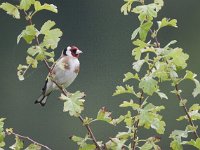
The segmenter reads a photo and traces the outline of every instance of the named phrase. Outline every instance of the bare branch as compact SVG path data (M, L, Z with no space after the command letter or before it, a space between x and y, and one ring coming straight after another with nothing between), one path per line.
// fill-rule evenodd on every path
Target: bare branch
M22 139L24 139L29 141L34 144L42 147L48 150L53 150L47 146L37 142L37 141L34 140L27 136L24 136L14 132L15 131L6 130L6 134L9 135L13 135Z
M185 112L189 122L192 127L196 127L195 126L190 115L189 116L189 112L185 104L183 102L183 106L182 106L184 110L184 112ZM179 92L179 89L177 84L175 85L176 93L178 94L176 94L179 101L183 101L183 100ZM196 130L192 132L194 133L194 134L196 138L199 138L197 131Z

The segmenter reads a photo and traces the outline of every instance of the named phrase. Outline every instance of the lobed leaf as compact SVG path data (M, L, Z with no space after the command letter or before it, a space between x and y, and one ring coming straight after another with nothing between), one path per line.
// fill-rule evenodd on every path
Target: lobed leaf
M27 56L26 59L27 64L32 66L32 68L37 68L38 61L37 60L32 58L33 57Z
M24 10L27 11L31 6L31 5L35 3L35 0L20 0L20 4L19 8Z
M158 88L158 82L151 77L146 77L142 78L139 84L139 89L140 87L143 91L145 93L149 95L151 95L158 90L159 86Z
M95 150L96 148L97 147L93 144L89 144L85 143L88 141L86 140L89 140L88 134L87 136L86 134L85 138L80 137L76 136L72 136L71 139L73 141L77 143L77 145L81 146L79 148L79 150Z
M20 13L17 7L7 2L6 3L2 3L0 6L0 8L4 10L5 12L6 10L6 13L12 16L17 19L20 19Z
M168 99L167 95L165 93L158 91L156 91L156 92L161 99L164 99L162 98L167 99Z
M138 74L137 73L135 74L131 74L133 73L129 72L123 75L126 77L124 77L123 82L125 82L131 79L133 79L140 80Z
M41 146L35 144L31 144L24 150L41 150L42 149Z
M34 25L28 25L27 27L26 25L26 30L25 28L17 38L17 45L22 37L28 44L31 44L33 40L34 38L35 40L35 37L39 35L39 31L36 29Z
M122 86L117 86L115 92L114 91L113 96L119 95L122 94L127 94L125 93L129 94L133 94L136 95L136 93L134 91L133 86L126 85L125 88Z
M15 144L14 144L8 148L15 150L21 150L24 146L23 141L18 138L20 137L16 136L15 139Z
M139 60L134 62L133 65L133 69L137 72L139 72L142 66L145 62L144 58L143 60Z
M138 110L140 107L140 105L136 103L133 102L133 100L130 100L130 102L126 101L122 101L124 102L121 104L120 103L120 107L132 107L133 110Z
M167 26L177 27L177 20L175 19L170 19L172 20L165 18L161 19L163 20L156 22L158 23L158 27L159 29Z
M106 144L107 149L112 150L121 150L123 148L126 141L127 140L115 138L111 138L111 140L109 140Z
M194 80L195 82L196 87L195 88L192 93L193 96L195 97L200 94L200 84L198 80Z
M5 137L4 126L4 122L5 118L0 118L0 148L4 147L5 145L4 139Z
M186 62L189 57L190 56L182 51L184 50L180 48L176 48L171 50L170 50L166 57L169 59L172 59L172 61L175 65L176 67L182 69L186 68L187 64Z
M83 99L82 98L86 95L82 92L78 91L77 92L70 94L68 97L62 94L61 93L60 99L65 101L64 104L64 106L63 111L66 112L70 112L68 113L72 116L79 117L79 116L83 110L84 109L83 104L85 100Z
M200 149L200 138L197 138L196 141L192 139L190 140L192 141L189 141L185 144L191 145L197 148L198 149Z
M104 107L102 107L99 111L97 115L97 120L102 120L108 122L110 122L112 120L111 116L111 112L107 111L108 110Z
M123 13L125 14L123 15L128 15L128 11L129 13L131 11L131 7L134 1L137 1L135 0L123 0L126 2L123 6L122 4L121 11Z
M153 24L153 22L151 21L149 21L144 23L140 26L139 35L141 40L144 41L145 41L148 33Z
M158 114L156 113L162 110L163 108L164 110L164 106L154 106L154 105L150 103L148 104L144 107L145 108L139 110L140 113L139 114L138 118L139 122L139 126L143 126L148 129L151 127L151 128L155 129L157 133L162 134L164 133L166 124L164 123L166 122L162 121L162 117Z
M46 3L42 5L41 4L39 1L35 1L34 6L36 12L43 10L46 10L51 11L55 13L59 12L58 11L56 6L52 4L48 4Z
M44 38L42 44L41 44L42 46L47 48L47 49L51 48L54 49L57 47L59 40L60 42L60 37L62 36L62 32L61 30L57 28L53 29L51 28L55 26L55 22L50 20L47 20L49 21L45 22L41 28L40 32L44 35Z

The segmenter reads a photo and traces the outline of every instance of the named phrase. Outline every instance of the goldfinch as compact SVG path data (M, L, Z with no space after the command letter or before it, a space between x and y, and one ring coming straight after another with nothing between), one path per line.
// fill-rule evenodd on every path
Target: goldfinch
M80 67L80 63L78 59L80 54L83 52L80 50L75 46L69 46L63 50L61 55L54 65L52 70L52 74L54 81L65 88L66 88L74 81L77 76L79 72ZM36 105L38 103L42 105L40 106L45 106L48 96L50 95L53 90L57 90L58 88L56 84L49 78L49 75L48 75L45 83L43 88L42 89L42 93L39 97L35 102Z

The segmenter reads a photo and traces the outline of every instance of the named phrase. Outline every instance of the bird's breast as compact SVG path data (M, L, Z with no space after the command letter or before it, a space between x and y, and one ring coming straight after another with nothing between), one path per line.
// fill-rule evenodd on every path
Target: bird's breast
M71 59L67 61L59 61L55 67L54 69L55 74L55 78L58 83L64 85L66 87L68 87L74 80L77 76L78 75L80 63L79 63L78 59Z

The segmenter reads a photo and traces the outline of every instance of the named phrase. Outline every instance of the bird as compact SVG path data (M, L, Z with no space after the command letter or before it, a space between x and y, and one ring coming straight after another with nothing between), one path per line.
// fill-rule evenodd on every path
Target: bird
M74 81L78 74L80 69L80 63L78 59L81 53L83 53L78 47L74 46L68 46L63 50L61 55L60 57L55 63L52 68L51 75L53 76L53 80L59 85L64 86L62 87L66 88ZM45 106L48 97L51 93L53 91L59 89L57 85L54 83L50 77L50 72L47 77L44 85L42 89L42 93L35 102L35 104L39 104L38 103L42 106Z

